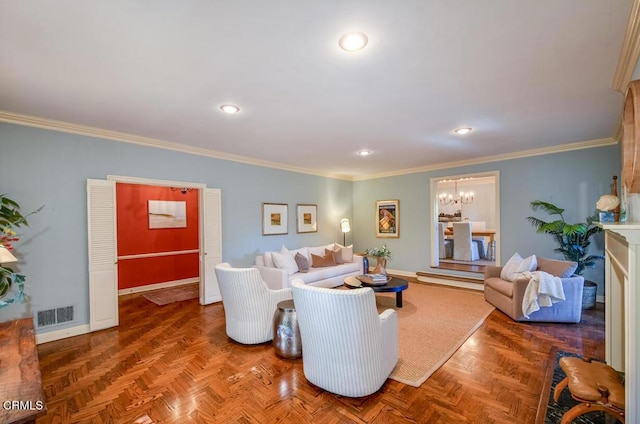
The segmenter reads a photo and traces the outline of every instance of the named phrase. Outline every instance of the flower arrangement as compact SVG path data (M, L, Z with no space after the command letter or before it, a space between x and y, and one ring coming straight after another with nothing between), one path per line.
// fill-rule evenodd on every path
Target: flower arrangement
M382 246L377 248L370 249L366 249L365 252L366 255L385 259L387 260L391 260L392 256L390 249L388 248L386 244Z
M14 249L13 243L19 241L19 237L14 229L23 226L28 226L27 217L40 211L44 206L26 215L22 214L18 203L3 194L0 197L0 248L10 251ZM13 303L21 303L28 298L24 292L24 286L25 276L17 273L11 268L0 264L0 308L5 307ZM13 285L16 289L12 296L7 297ZM8 255L14 260L13 255Z

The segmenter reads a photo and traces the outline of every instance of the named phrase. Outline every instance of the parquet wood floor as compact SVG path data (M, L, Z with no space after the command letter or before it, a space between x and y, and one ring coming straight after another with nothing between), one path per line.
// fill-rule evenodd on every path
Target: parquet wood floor
M584 313L582 323L576 325L516 323L496 310L452 357L418 389L389 379L379 392L364 398L352 399L330 394L308 383L304 377L301 360L285 360L277 358L270 344L247 346L232 342L225 333L223 308L221 304L202 306L194 299L159 307L136 294L120 298L120 327L39 345L38 349L48 412L38 423L373 423L534 423L547 368L554 359L553 350L559 349L599 358L604 358L604 312L602 307Z

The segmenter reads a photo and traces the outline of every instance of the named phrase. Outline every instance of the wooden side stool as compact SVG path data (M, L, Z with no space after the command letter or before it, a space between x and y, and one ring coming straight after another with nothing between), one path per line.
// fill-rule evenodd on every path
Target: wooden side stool
M624 386L618 374L613 368L602 362L592 362L587 358L564 357L558 362L567 376L557 384L554 393L554 401L557 402L562 391L568 386L572 398L580 402L564 414L561 421L562 424L568 424L581 415L595 411L602 411L613 416L621 422L625 424L625 395Z

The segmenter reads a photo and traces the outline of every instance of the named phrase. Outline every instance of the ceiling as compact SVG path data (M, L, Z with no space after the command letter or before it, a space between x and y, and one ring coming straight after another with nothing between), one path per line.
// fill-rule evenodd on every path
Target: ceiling
M612 138L621 114L624 94L611 88L633 0L504 0L306 1L128 0L108 1L64 0L0 0L0 111L127 134L133 138L186 145L191 150L326 175L354 179L567 144ZM350 53L339 49L337 42L342 33L355 30L365 32L370 40L364 50ZM225 103L237 104L242 110L232 116L218 109ZM457 127L471 127L475 130L463 137L452 133ZM373 154L360 158L356 152L365 148Z

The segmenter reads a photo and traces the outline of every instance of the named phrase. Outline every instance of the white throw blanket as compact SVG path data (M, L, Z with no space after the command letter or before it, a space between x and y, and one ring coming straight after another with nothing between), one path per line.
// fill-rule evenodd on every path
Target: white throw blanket
M539 310L541 306L548 307L559 301L565 300L565 296L561 280L560 278L542 271L535 271L533 272L523 272L522 277L530 279L525 291L522 303L522 308L524 316L528 319L530 314Z

